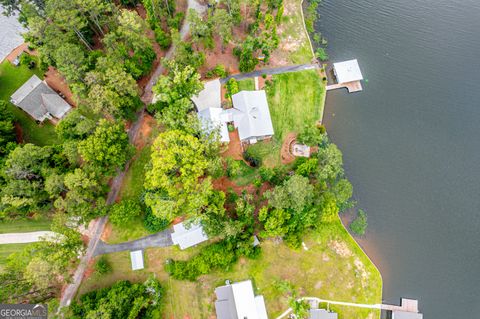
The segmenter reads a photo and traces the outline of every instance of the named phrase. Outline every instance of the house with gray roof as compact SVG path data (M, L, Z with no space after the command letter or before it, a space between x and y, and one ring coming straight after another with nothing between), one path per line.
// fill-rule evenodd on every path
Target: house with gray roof
M232 96L233 108L226 110L230 115L230 120L234 121L234 125L238 130L240 141L248 142L252 144L257 142L257 140L262 140L271 137L274 133L273 125L271 119L265 90L259 90L257 91L242 91Z
M338 315L337 313L328 311L324 309L310 309L309 312L309 319L338 319Z
M217 298L215 305L217 319L268 319L263 296L254 296L253 286L251 280L248 280L239 282L219 287L214 290Z
M20 88L11 95L10 100L13 104L22 109L38 122L42 122L46 119L62 119L72 107L52 89L43 81L34 74L30 79L23 84Z
M196 222L189 223L187 220L187 223L183 222L173 225L173 233L171 234L172 242L179 245L180 249L185 249L191 247L208 240L208 236L205 233L201 224Z

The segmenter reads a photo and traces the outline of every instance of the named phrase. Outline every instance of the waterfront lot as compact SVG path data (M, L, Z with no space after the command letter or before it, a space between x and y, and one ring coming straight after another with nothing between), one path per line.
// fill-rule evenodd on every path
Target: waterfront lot
M269 240L262 242L262 253L257 259L252 260L241 258L231 270L218 271L199 278L196 282L180 281L169 278L163 267L168 258L185 259L198 252L199 246L182 252L176 247L147 249L145 254L146 262L146 269L134 272L130 270L130 258L128 252L115 253L107 256L113 270L110 274L102 276L94 274L82 283L80 294L96 289L109 286L118 280L127 279L136 282L145 280L152 272L161 281L165 290L164 309L166 318L210 318L214 313L214 288L225 283L225 279L236 281L252 278L256 289L256 293L264 295L269 316L273 318L288 308L288 297L279 287L281 282L289 281L302 296L313 296L335 300L374 304L381 302L381 277L378 271L342 226L338 220L333 223L307 235L304 241L308 250L301 249L293 250L282 243ZM374 310L349 307L331 306L332 309L338 312L340 318L374 318L378 313Z

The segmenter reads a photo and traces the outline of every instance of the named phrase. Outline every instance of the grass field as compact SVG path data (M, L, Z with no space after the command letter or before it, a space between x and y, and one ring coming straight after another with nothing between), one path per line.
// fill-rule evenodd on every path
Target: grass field
M30 142L39 145L49 145L54 144L58 141L54 126L50 122L46 121L43 124L39 125L26 113L9 102L11 95L25 82L34 74L43 79L43 72L36 68L32 71L25 66L21 65L17 67L14 66L7 60L0 64L0 99L7 101L10 109L13 113L17 122L19 123L22 129L25 142Z
M7 257L11 255L13 253L23 250L23 248L30 244L0 244L0 272L2 271L5 264L7 260Z
M230 272L218 271L206 276L202 276L196 282L180 281L169 278L164 269L165 262L168 258L185 259L197 252L198 247L181 251L175 247L146 249L146 269L134 272L130 270L130 261L128 252L109 254L108 258L113 268L112 273L101 277L95 274L81 284L80 294L96 289L109 286L118 280L125 279L133 281L143 281L153 272L165 288L165 318L210 318L214 313L214 289L228 279L236 281L248 279L252 279L258 293L264 296L269 317L274 318L288 308L288 298L278 287L279 281L287 281L294 285L301 296L314 296L322 298L361 303L381 303L382 280L379 272L343 227L339 220L333 223L307 235L304 241L309 250L292 250L283 244L270 241L262 241L262 255L256 260L241 259ZM339 318L374 318L379 316L375 311L360 308L331 306L331 308L339 313Z
M4 233L25 232L31 232L45 230L50 230L51 220L44 218L35 220L33 219L16 220L14 221L0 222L0 234Z
M313 56L310 46L307 33L304 28L303 23L301 10L302 10L302 0L286 0L283 2L285 9L281 24L278 29L280 38L280 48L282 52L286 52L288 55L285 59L291 64L303 64L312 62Z
M238 81L238 83L239 91L246 90L250 91L255 90L255 84L254 79L250 78L248 79L246 79Z
M262 164L271 167L277 166L281 164L280 151L283 139L289 132L299 132L305 124L313 125L322 118L326 93L325 86L316 70L307 70L306 71L287 73L274 75L272 79L272 83L267 89L267 96L272 122L274 129L274 135L272 140L262 142L249 146L249 150L259 155L262 159Z

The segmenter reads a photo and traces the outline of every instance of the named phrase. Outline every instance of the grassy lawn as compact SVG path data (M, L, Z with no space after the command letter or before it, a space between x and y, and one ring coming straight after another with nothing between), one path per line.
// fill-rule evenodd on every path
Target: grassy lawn
M246 79L238 81L239 92L240 91L246 90L251 91L255 90L255 83L253 78L248 78L250 79Z
M278 29L278 33L280 38L280 49L288 54L286 58L287 61L292 64L304 64L312 62L313 57L308 39L308 36L303 26L303 21L301 12L302 8L301 4L302 0L285 0L284 3L285 10L282 22Z
M0 272L2 271L5 264L7 260L7 257L13 253L23 250L23 248L30 244L0 244Z
M30 142L39 145L49 145L54 144L58 141L54 126L50 122L46 121L39 126L30 116L20 109L9 103L9 106L14 115L16 120L20 125L23 131L23 137L26 142ZM12 94L25 82L34 74L43 80L43 72L36 68L32 70L23 65L15 67L8 61L6 60L0 64L0 98L8 102Z
M162 267L168 258L184 259L196 253L199 247L180 251L177 247L163 248L153 248L146 250L146 269L134 272L130 270L130 261L128 252L116 253L107 256L113 267L112 273L101 277L95 274L81 284L80 294L96 289L109 286L118 280L127 279L134 281L143 281L153 272L165 288L165 318L210 318L214 313L214 288L225 283L226 279L237 281L252 278L258 294L264 295L269 317L274 318L288 308L288 299L278 288L278 282L286 280L293 284L301 296L315 296L322 298L361 303L381 303L382 280L378 271L338 221L306 236L304 241L309 250L292 250L283 244L270 241L262 241L262 255L256 260L241 259L230 272L220 271L199 278L196 282L180 281L169 278ZM339 313L339 318L378 318L378 312L367 309L348 307L330 306Z
M39 219L28 219L12 221L0 222L0 234L5 233L26 232L30 232L46 230L50 230L51 220L44 218Z
M249 150L259 155L262 159L262 164L269 167L281 165L280 151L283 139L289 132L299 132L305 124L313 124L322 118L326 92L325 87L318 73L314 70L307 70L305 71L280 74L273 76L271 86L267 88L267 97L272 121L274 129L274 135L272 140L259 143L249 146Z

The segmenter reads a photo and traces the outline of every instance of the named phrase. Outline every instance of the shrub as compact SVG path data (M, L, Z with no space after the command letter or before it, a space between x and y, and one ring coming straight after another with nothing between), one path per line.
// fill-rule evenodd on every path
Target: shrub
M180 30L182 22L184 18L184 13L182 12L177 12L174 17L172 17L168 18L167 23L168 27L172 29L173 28L177 30Z
M326 135L323 133L325 132L324 128L316 127L318 126L309 125L305 125L302 130L298 135L297 137L297 141L303 144L310 146L316 146L325 142L326 140Z
M115 225L120 226L128 226L128 223L141 214L142 208L138 201L129 199L130 200L123 200L119 203L117 203L111 206L110 211L109 217L111 222Z
M266 74L262 74L262 78L265 79L267 78L267 75Z
M367 216L366 212L361 209L358 209L358 212L356 217L350 224L350 229L354 234L359 235L364 235L366 231L366 229L368 225L367 220Z
M97 274L103 275L111 272L112 270L112 268L110 264L105 256L101 256L99 260L96 263L94 267Z
M151 209L147 209L147 211L144 217L144 226L149 232L154 233L161 231L167 228L168 227L170 222L166 219L163 219L156 216L152 213Z
M33 59L32 56L25 52L21 54L19 58L19 63L22 65L29 66L32 61L33 63Z
M237 80L233 78L232 78L228 80L226 84L226 98L230 98L235 94L239 92L239 88Z
M162 28L158 27L154 30L156 41L162 49L168 49L170 46L172 42L171 35L162 30Z
M252 167L259 167L261 164L261 157L256 154L252 152L247 149L247 150L243 152L243 157L248 164Z
M274 170L270 168L265 167L261 167L259 170L259 174L263 182L269 182L274 178L275 174Z
M232 123L228 123L227 126L229 132L233 132L235 129L234 125Z
M226 161L227 167L226 173L229 178L234 178L238 176L242 170L241 167L241 162L229 157Z
M315 56L322 61L325 61L329 59L329 57L324 48L320 47L316 49Z

